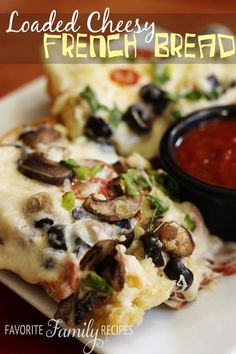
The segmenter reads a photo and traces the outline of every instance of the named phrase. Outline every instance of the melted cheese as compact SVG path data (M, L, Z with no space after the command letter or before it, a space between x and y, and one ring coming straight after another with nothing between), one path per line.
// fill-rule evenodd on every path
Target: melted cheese
M141 102L139 91L142 86L154 81L151 64L136 64L124 63L122 64L51 64L47 65L49 77L49 84L51 88L51 92L54 98L53 105L53 113L60 114L72 137L75 137L83 133L84 126L91 111L86 101L80 98L80 94L88 84L92 88L98 98L99 102L111 108L115 105L119 107L122 112L125 112L130 105ZM179 110L183 116L199 109L219 105L235 103L236 87L229 89L216 100L209 101L205 98L194 101L182 99L178 102L171 102L163 113L153 120L153 129L147 134L139 134L129 128L127 124L123 121L114 131L112 141L120 154L126 156L135 151L148 158L154 157L158 154L160 141L163 134L172 121L172 111ZM163 89L173 94L177 94L189 92L196 89L202 91L207 92L212 91L210 81L206 79L211 75L215 75L221 84L225 87L229 87L230 82L236 79L235 71L236 65L232 64L223 65L219 64L205 64L164 64L170 75L170 79L166 83L162 85ZM137 83L133 85L120 85L111 80L110 73L115 69L124 68L134 70L139 74L139 79ZM100 111L95 114L107 120L108 116L107 112Z
M175 203L160 190L154 187L152 194L158 197L168 205L168 209L162 218L163 222L169 222L174 221L180 225L185 226L184 219L186 214L189 214L196 224L196 229L191 233L195 246L193 253L188 257L183 258L181 261L193 272L194 278L193 283L188 290L178 290L186 301L193 301L197 296L202 282L205 276L209 276L209 278L214 278L215 276L214 272L209 267L209 260L214 260L217 254L224 244L218 237L210 235L208 230L205 225L202 216L196 207L189 202L179 203ZM148 205L145 205L144 213L144 217L150 217L152 211ZM168 261L168 255L164 255L165 260Z
M61 207L62 195L71 188L69 180L60 188L33 180L22 175L17 169L17 164L21 154L21 149L9 145L9 147L2 147L0 178L1 193L0 204L0 268L12 270L30 283L46 283L47 289L51 294L59 299L69 296L74 289L79 272L79 261L87 249L86 244L91 247L100 240L117 238L117 230L115 225L103 222L89 216L77 221L73 220L71 213ZM156 268L150 259L145 258L139 244L133 255L124 253L125 248L120 246L126 268L126 282L123 290L115 296L114 301L128 310L130 304L140 310L136 321L140 321L144 310L168 300L171 294L175 289L175 282L165 276L162 269ZM195 249L191 256L183 259L184 264L194 273L194 283L187 291L182 291L183 296L188 302L196 298L201 283L205 275L210 272L208 260L213 258L223 244L216 238L210 237L208 232L198 211L189 203L175 203L166 196L161 190L154 188L151 192L169 205L168 211L164 214L163 221L174 221L183 226L186 213L190 215L197 224L197 228L192 234L195 244ZM102 145L89 141L85 138L80 138L72 144L65 137L55 144L38 146L38 150L42 152L52 160L57 161L63 159L72 158L78 161L88 159L112 163L116 161L118 157L111 146ZM49 247L47 229L35 229L34 222L43 218L49 218L53 220L55 225L65 225L65 238L67 246L67 251L59 251ZM144 202L142 216L148 220L152 214L149 203ZM75 249L75 241L77 237L84 241L84 245L77 253ZM92 186L85 182L86 191L88 195L98 187L96 183ZM134 219L131 224L139 227L140 218ZM103 178L108 178L109 174L105 167L102 173ZM137 159L137 154L130 158L133 164ZM80 206L82 201L76 198L76 206ZM42 206L40 209L34 207L38 202ZM140 163L145 164L145 160L141 159ZM163 255L168 261L168 255Z
M21 150L14 147L2 147L0 177L1 192L0 205L0 237L2 241L0 247L0 269L8 269L20 275L22 278L31 283L46 282L50 282L58 280L69 262L76 263L79 261L71 251L72 246L69 246L73 240L74 235L82 231L84 241L92 244L100 239L110 238L114 238L115 233L113 228L104 223L93 221L89 223L86 219L74 223L70 212L61 207L61 200L64 190L55 186L44 184L26 177L17 171L17 163L21 155ZM78 161L81 159L97 159L107 163L111 163L117 161L117 157L112 147L102 146L92 142L87 142L86 139L80 139L72 145L65 138L58 147L53 147L47 151L49 157L57 161L70 157ZM55 251L48 247L47 234L40 229L34 228L34 222L46 217L53 219L55 225L69 225L66 236L68 247L68 252ZM34 212L30 209L31 200L41 200L44 205L43 210ZM44 263L52 257L55 262L55 266L46 270ZM45 151L47 146L41 146L40 151ZM76 205L79 206L82 202L76 199Z

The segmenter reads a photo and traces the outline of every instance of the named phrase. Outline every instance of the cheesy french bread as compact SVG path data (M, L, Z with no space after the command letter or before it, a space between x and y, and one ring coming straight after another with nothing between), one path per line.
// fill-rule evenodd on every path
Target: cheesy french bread
M221 264L227 264L222 258L225 249L223 243L216 237L210 236L198 211L191 203L179 203L178 198L178 189L174 182L161 170L154 170L148 161L136 153L124 159L119 157L112 146L80 137L72 142L68 139L66 128L56 122L46 121L33 126L22 126L1 140L0 199L0 268L11 270L29 283L42 285L47 293L59 303L56 318L62 318L68 325L75 326L86 318L93 318L97 327L104 324L120 325L141 323L145 310L165 303L175 308L195 299L200 288L212 281L222 270ZM227 253L232 255L233 246L227 246L232 251Z

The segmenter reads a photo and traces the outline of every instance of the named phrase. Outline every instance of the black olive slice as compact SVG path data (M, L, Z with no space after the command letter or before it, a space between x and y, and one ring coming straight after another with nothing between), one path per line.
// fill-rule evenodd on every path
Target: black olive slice
M155 265L155 266L160 267L164 266L164 260L161 251L161 245L160 241L155 233L149 232L146 233L140 237L141 242L142 242L145 254L152 259L152 260Z
M56 260L51 257L48 258L43 261L43 266L44 268L49 270L54 268L56 265Z
M74 321L76 325L80 324L87 314L87 313L91 312L93 308L97 306L99 302L101 302L104 298L105 300L105 296L102 296L93 291L90 291L86 293L86 294L83 299L78 299L75 304L74 319Z
M58 226L52 226L48 231L48 245L57 250L67 251L67 247L65 237L65 226L61 225L56 225Z
M56 313L54 317L57 319L62 319L66 323L71 326L78 325L85 319L86 315L90 312L103 301L106 297L96 293L95 291L88 291L86 292L82 291L78 288L76 292L60 302Z
M91 116L90 116L87 121L85 127L85 134L90 138L93 140L98 141L104 141L109 140L109 139L112 135L112 131L108 123L103 119L99 117Z
M128 249L132 244L134 240L134 232L132 231L124 235L126 239L123 241L119 241L119 245L120 244L124 246Z
M187 290L192 284L194 279L193 273L179 260L175 257L171 257L164 269L164 273L166 274L169 279L177 281L176 282L177 287L178 287L183 290Z
M130 106L124 115L123 119L126 121L130 128L139 133L146 133L150 131L152 127L152 124L151 115L148 109L144 105L140 104L135 104Z
M83 209L79 207L75 207L74 209L73 207L72 214L73 219L78 221L79 220L84 219L89 217L89 213L84 210Z
M36 228L44 228L46 226L51 226L55 223L54 222L52 219L48 218L45 218L41 219L37 221L36 220L34 224Z
M81 249L81 248L85 248L86 249L91 248L80 236L76 236L78 237L75 237L74 242L75 248L74 246L73 252L79 253Z
M130 221L127 219L123 219L115 222L113 223L118 227L122 229L129 229L131 228Z
M157 100L161 99L165 96L165 92L156 85L154 84L148 84L142 87L141 86L140 94L141 98L146 102L155 104L157 101Z
M169 102L166 92L159 88L157 85L153 84L150 84L143 86L140 91L140 95L143 100L147 103L149 103L153 106L155 114L161 114L167 106Z

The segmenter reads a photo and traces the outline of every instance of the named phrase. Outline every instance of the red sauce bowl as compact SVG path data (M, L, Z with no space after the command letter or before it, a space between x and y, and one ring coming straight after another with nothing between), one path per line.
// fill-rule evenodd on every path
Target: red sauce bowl
M228 126L228 135L226 134L225 123L229 122L229 127L234 119L236 124L236 105L230 105L228 106L220 106L202 110L192 113L170 127L163 137L160 146L160 157L163 167L178 183L180 187L181 195L181 200L189 200L198 206L204 217L206 224L211 232L218 235L224 239L231 240L236 240L236 230L235 226L236 212L236 187L234 187L234 181L235 165L230 166L230 160L226 159L224 172L224 165L218 161L217 155L218 151L216 151L215 164L213 157L207 172L199 162L209 150L209 156L213 156L211 149L215 149L222 148L224 140L227 145L232 134ZM201 135L200 127L213 127L213 129L209 129L209 140L211 134L216 141L209 142L204 138L204 134ZM210 179L215 175L211 172L211 168L219 169L219 174L226 179L215 179ZM186 141L187 148L181 152L182 156L179 156L181 145ZM217 141L216 137L216 131L222 132ZM214 129L219 124L223 129ZM193 147L191 150L191 138L193 141ZM207 137L207 128L205 134L205 138ZM197 144L197 137L199 137L199 143ZM198 161L199 166L195 165ZM232 186L228 188L227 185ZM182 153L185 152L186 156Z

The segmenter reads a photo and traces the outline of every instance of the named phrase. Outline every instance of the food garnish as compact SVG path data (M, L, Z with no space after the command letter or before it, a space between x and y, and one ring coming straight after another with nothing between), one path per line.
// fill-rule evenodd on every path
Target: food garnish
M129 219L133 217L140 211L141 205L141 197L140 195L133 197L126 196L126 195L115 198L111 200L107 200L106 198L102 198L94 193L91 193L85 200L83 204L84 209L99 217L101 219L107 221L118 221L124 219Z
M34 148L39 144L48 144L56 141L60 139L61 135L59 131L50 126L40 126L38 129L26 131L19 136L19 138L24 144L33 148Z
M187 229L180 225L175 222L164 222L157 228L156 232L159 238L162 243L163 250L168 253L180 258L186 257L190 256L193 252L195 246L192 237L190 233Z
M171 257L164 269L164 273L166 274L169 279L177 281L176 282L176 286L183 290L187 290L192 284L194 279L193 274L190 269L187 268L181 261L174 257Z
M196 226L196 224L192 219L188 213L186 215L185 213L184 222L185 224L188 229L192 232L195 230Z
M69 168L46 158L40 153L30 153L32 154L27 154L22 157L18 165L19 171L29 178L32 178L45 183L56 185L62 185L66 179L72 180L74 177L74 171Z
M61 204L63 208L69 211L72 210L75 205L75 194L71 191L66 193L62 196L62 200Z
M50 229L48 231L48 242L49 246L57 250L66 251L67 249L67 247L65 237L65 226L63 225L57 225L50 227Z
M161 252L161 243L156 233L152 232L148 232L146 233L140 237L141 242L142 242L145 254L152 259L153 263L158 267L163 267L165 263L164 264L164 259Z
M123 116L123 120L126 121L130 128L139 133L146 133L150 131L152 127L152 120L151 122L152 117L147 107L141 103L137 103L130 106Z
M83 282L83 286L88 289L96 291L98 293L100 293L107 296L112 296L113 292L113 287L105 278L100 276L94 272L89 272Z

